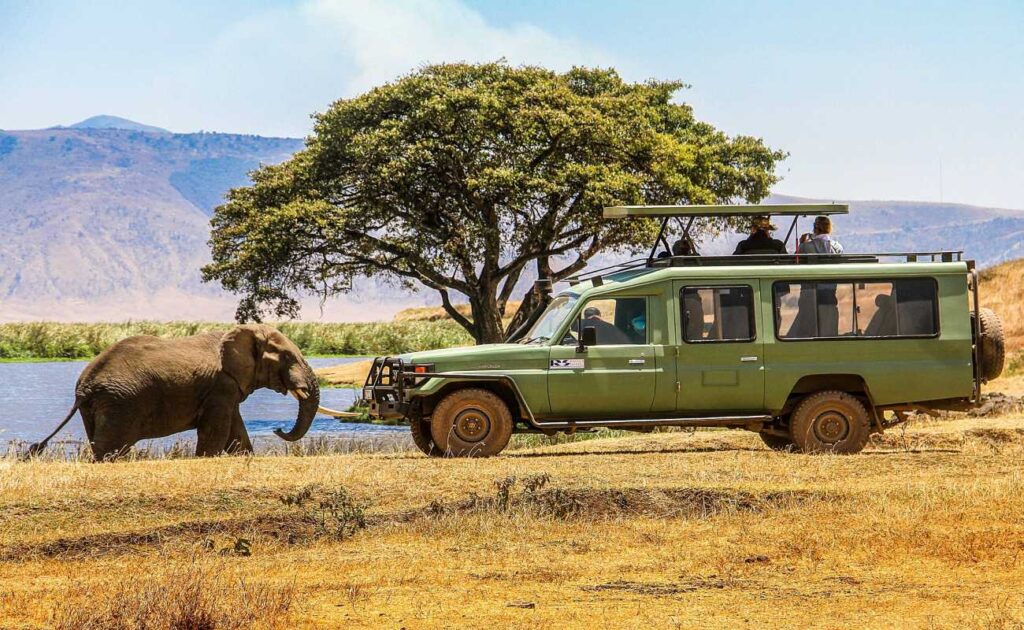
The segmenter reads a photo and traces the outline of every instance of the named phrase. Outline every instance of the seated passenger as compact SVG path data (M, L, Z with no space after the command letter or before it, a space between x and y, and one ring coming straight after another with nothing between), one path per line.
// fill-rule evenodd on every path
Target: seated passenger
M698 293L689 291L685 291L683 297L684 318L685 326L685 339L691 341L698 341L704 339L704 318L703 303Z
M696 255L693 245L687 238L681 238L675 242L672 247L672 256L692 256Z
M875 302L877 309L870 321L864 332L864 336L873 337L878 337L893 336L897 334L896 313L895 302L891 295L880 294L875 297Z
M626 345L631 344L631 340L627 334L612 324L603 320L599 309L595 307L588 307L584 311L581 327L595 327L597 340L598 345Z
M805 234L801 236L798 248L798 253L803 254L842 254L844 250L841 244L836 240L831 237L832 229L832 222L828 216L819 216L815 219L813 228L814 234Z
M781 241L772 237L770 233L778 228L770 222L769 216L758 216L751 219L750 236L738 244L733 255L754 254L787 254L785 244Z

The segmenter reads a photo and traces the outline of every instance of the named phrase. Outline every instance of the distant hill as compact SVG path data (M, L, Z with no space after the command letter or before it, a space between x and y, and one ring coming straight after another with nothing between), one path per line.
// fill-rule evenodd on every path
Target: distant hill
M168 131L158 127L143 124L133 121L115 116L105 115L100 115L91 117L77 123L68 126L68 128L75 129L118 129L134 131L161 133L171 133Z
M5 229L0 255L0 321L32 320L231 319L237 298L200 281L199 268L208 261L209 215L228 189L248 183L248 172L262 164L282 162L304 145L300 139L212 133L179 134L111 116L97 116L67 128L24 131L0 131L0 221ZM852 215L836 220L837 234L850 251L963 248L984 267L1024 255L1024 212L950 204L898 202L852 202ZM378 283L364 283L359 290L326 303L322 317L340 320L388 319L403 308L437 303L432 291L413 294ZM706 246L707 251L727 250L739 236L729 234ZM321 317L319 304L312 299L303 312L304 319ZM775 201L793 201L797 198L779 197Z
M834 218L835 232L848 251L877 252L963 250L967 258L973 258L983 267L1009 260L1024 257L1024 212L1016 210L943 203L895 201L849 201L851 214ZM780 203L810 202L814 200L775 195L771 200ZM810 231L812 223L808 220L800 225L800 232Z

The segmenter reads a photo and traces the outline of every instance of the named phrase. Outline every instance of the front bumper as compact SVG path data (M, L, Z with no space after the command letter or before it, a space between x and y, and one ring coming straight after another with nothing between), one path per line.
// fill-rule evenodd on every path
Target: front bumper
M400 357L375 357L362 390L363 404L368 408L368 412L371 417L387 419L407 418L410 406L408 392L424 380L417 372L427 370L429 366L413 366L405 363Z

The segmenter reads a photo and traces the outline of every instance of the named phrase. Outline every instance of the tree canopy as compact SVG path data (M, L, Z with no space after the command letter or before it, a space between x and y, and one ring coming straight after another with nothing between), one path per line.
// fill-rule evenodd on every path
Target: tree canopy
M626 82L612 69L575 68L564 73L500 63L430 65L354 98L338 100L316 118L305 148L287 162L254 170L250 186L233 189L212 217L212 263L204 268L204 278L241 295L238 320L258 320L264 315L296 317L299 296L314 294L326 297L348 290L355 277L380 277L436 290L447 312L480 342L501 341L506 308L524 274L557 281L582 270L598 251L632 251L652 244L656 227L651 220L602 221L602 208L607 205L758 202L776 181L775 166L785 155L750 136L731 136L696 118L688 105L672 101L684 84L673 81ZM530 288L513 322L520 321L541 297ZM464 317L452 305L468 299L472 316Z

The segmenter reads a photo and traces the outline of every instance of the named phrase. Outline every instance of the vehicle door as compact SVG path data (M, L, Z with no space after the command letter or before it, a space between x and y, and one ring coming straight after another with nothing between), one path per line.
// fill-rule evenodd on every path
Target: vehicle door
M578 419L609 417L636 417L649 413L654 399L657 362L648 327L650 303L648 297L617 297L597 297L584 304L579 317L573 324L561 345L551 346L548 375L548 391L552 417ZM578 352L577 343L580 327L595 327L597 335L597 344Z
M676 356L677 390L677 410L689 415L761 411L764 405L765 377L763 349L764 332L757 330L761 309L758 281L751 279L718 283L676 282L675 288L679 301Z

